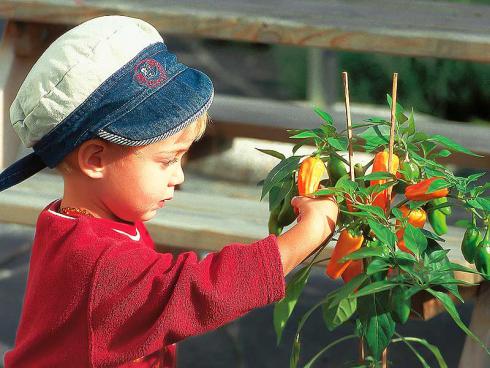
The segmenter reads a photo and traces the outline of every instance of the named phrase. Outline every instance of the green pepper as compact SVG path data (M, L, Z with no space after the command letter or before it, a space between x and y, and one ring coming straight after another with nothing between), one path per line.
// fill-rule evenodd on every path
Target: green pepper
M475 253L475 257L474 257L476 269L479 271L486 280L490 280L490 227L487 227L485 238L479 243Z
M442 204L446 204L448 201L447 197L443 197L441 198L437 198L430 201L430 204L435 207ZM445 214L447 216L451 215L452 213L451 207L449 206L445 207L443 207L439 209L438 210Z
M390 301L390 305L391 315L394 321L402 324L406 323L410 315L411 303L411 299L406 296L404 289L400 286L396 286L391 290Z
M434 210L430 210L428 216L429 223L430 223L434 231L438 236L443 235L447 233L447 227L446 216L443 212L438 209Z
M482 236L479 230L475 225L471 224L467 228L462 241L461 248L462 253L466 261L470 263L474 263L475 253L478 245L482 240Z
M282 231L282 227L278 225L278 216L282 207L281 205L276 207L270 212L270 214L268 224L269 235L270 234L280 235Z
M365 173L363 164L357 163L354 166L354 174L356 179L360 177L364 176ZM363 180L356 180L358 183L360 187L365 188L368 186L369 186L369 182L367 182Z
M277 222L280 227L284 227L290 225L297 217L292 206L291 205L291 201L294 196L298 195L297 188L295 184L292 189L288 192L282 202L280 211L278 215Z
M347 174L347 170L345 165L343 161L339 158L337 156L331 155L327 163L327 170L330 180L332 186L334 186L341 177Z

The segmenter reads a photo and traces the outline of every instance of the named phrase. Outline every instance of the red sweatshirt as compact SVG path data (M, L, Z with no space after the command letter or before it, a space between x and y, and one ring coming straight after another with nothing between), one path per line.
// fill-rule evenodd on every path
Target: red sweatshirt
M26 367L175 367L175 343L187 337L204 333L239 317L251 310L277 301L284 297L285 289L283 273L276 238L273 234L252 244L229 244L219 252L210 254L200 261L194 252L185 252L174 258L171 254L155 252L153 242L142 222L131 224L83 216L75 218L58 213L59 199L46 207L38 218L22 312L14 348L5 355L5 368Z

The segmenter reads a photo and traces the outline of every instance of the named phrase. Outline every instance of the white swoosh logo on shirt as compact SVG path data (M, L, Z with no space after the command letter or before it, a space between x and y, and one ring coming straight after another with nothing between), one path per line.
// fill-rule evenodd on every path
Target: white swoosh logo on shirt
M136 235L131 235L127 233L117 229L112 229L115 231L121 234L128 236L131 240L138 241L140 240L140 234L137 228L136 231Z

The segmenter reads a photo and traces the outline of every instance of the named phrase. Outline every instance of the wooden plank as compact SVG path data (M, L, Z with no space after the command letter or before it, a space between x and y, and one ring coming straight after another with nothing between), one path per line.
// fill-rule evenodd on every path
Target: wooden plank
M323 122L313 110L313 105L302 102L286 101L280 101L223 95L216 95L210 110L212 122L209 126L208 133L212 135L239 136L291 142L285 129L316 128ZM454 154L448 157L447 161L454 164L463 163L465 167L490 168L490 146L487 141L490 136L490 127L447 121L415 112L415 121L417 129L431 135L439 134L447 137L485 156L480 158L466 155ZM389 121L390 112L388 107L371 106L352 104L351 111L353 124L358 123L369 117L381 117ZM335 103L327 111L334 119L337 130L345 130L345 111L342 103Z
M480 285L478 292L469 327L481 340L486 346L490 346L490 282L485 282ZM460 368L465 368L469 367L474 368L486 368L490 367L490 357L474 339L466 338L460 360L458 366Z
M69 2L58 0L4 0L0 5L0 17L32 22L76 24L99 15L120 14L141 18L149 22L165 33L189 34L203 37L265 43L276 43L367 52L377 52L402 55L439 57L486 62L490 62L490 6L438 1L373 0L368 2L360 0L345 2L334 0L315 1L273 0L269 1L253 0L244 1L234 0L188 0L184 3L177 0L162 1L154 0L141 0L136 3L128 0L84 0Z

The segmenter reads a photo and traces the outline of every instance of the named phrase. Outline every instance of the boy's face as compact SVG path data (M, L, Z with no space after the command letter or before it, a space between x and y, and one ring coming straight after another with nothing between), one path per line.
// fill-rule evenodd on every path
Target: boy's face
M154 217L158 209L163 207L166 200L170 200L173 196L176 185L183 183L184 175L180 161L196 137L191 126L166 139L143 147L112 147L114 158L111 164L107 166L107 170L103 180L101 197L106 208L116 217L128 221L147 221Z

